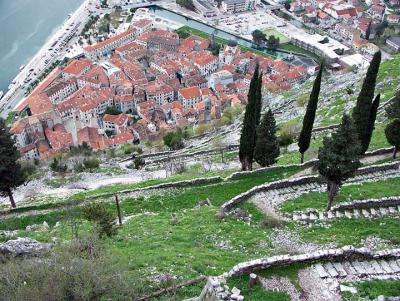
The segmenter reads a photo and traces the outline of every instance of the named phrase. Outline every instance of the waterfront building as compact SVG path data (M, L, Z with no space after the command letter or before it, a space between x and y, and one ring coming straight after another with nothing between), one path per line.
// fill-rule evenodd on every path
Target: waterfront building
M127 31L115 36L105 40L97 44L90 46L84 48L84 53L86 57L95 60L105 56L110 55L112 51L119 47L129 43L133 42L137 36L137 30L134 28L132 28Z

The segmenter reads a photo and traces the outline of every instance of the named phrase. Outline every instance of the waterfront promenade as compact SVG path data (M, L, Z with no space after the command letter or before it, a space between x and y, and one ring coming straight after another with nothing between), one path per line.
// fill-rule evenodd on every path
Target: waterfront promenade
M84 0L78 9L74 12L71 15L49 39L35 55L25 67L24 69L20 71L13 81L14 83L4 96L0 101L0 117L6 118L10 111L15 108L18 104L24 100L25 96L25 85L24 81L27 77L31 78L31 83L43 73L45 69L52 65L55 61L63 57L66 49L75 41L74 38L79 35L90 15L90 11L95 11L95 6L94 1L88 0ZM73 36L65 46L58 48L59 42L73 29L74 31ZM49 50L53 45L55 45L53 49ZM79 24L76 28L73 27Z

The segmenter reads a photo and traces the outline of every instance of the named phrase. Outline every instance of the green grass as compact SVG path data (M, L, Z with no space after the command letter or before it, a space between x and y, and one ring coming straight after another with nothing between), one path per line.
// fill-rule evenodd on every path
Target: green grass
M214 218L218 208L213 206L184 209L178 213L178 225L171 225L171 216L167 211L154 216L144 216L133 219L123 226L117 237L109 242L107 246L115 257L125 261L131 269L145 270L149 267L156 266L159 271L168 271L175 275L187 278L192 278L201 275L218 275L240 262L270 254L271 249L259 247L261 241L267 241L270 231L262 228L258 225L249 225L243 222L239 222L235 219L229 217L225 222L220 222ZM226 242L229 247L226 251L216 245L221 242Z
M372 138L370 143L369 150L374 150L374 149L390 147L392 146L387 142L384 132L386 125L387 124L376 124L375 127Z
M124 198L121 207L125 214L130 214L144 211L159 212L173 212L185 208L190 208L196 205L200 201L208 198L212 201L213 205L218 206L239 194L257 185L287 177L301 170L301 168L295 167L296 168L280 169L273 172L258 173L242 178L225 181L225 183L209 185L199 185L188 188L174 189L172 193L164 193L152 196L145 200L142 198L135 199L129 198ZM46 203L42 205L17 209L12 212L20 213L34 210L55 208L56 209L62 205L74 205L76 202L92 195L97 195L102 192L118 191L133 186L119 186L118 185L96 190L96 193L92 192L85 192L75 195L66 202L62 203ZM32 223L41 223L48 217L51 222L57 221L57 211L50 213L36 216L16 218L5 220L0 224L0 229L22 229ZM152 180L136 184L135 188L157 184L163 182L159 180ZM113 196L105 199L110 202L110 209L115 210L115 206L113 202ZM59 213L65 210L60 208Z
M82 176L78 174L78 175L69 176L61 177L54 177L50 179L46 180L46 184L51 187L54 188L58 188L62 186L82 180Z
M348 201L364 199L379 198L390 196L400 196L400 178L394 178L375 182L369 182L361 184L346 185L341 188L335 201L335 203L339 203ZM302 211L308 208L320 209L324 209L327 203L327 192L310 192L300 196L300 197L287 201L281 205L280 210L284 212Z
M319 126L327 126L333 124L337 124L341 122L342 117L344 110L345 105L345 101L341 98L339 97L328 107L318 110L318 115L323 116L322 120L319 124Z
M320 57L315 54L295 45L291 43L286 43L288 44L283 44L278 47L289 52L291 52L303 54L312 58L316 61L318 62L322 59Z
M259 275L266 278L271 278L272 276L276 276L287 277L298 290L302 290L299 283L298 272L306 266L306 264L296 263L283 267L274 267L266 269L260 272Z
M124 190L131 190L139 188L145 188L151 186L169 182L174 182L193 179L202 176L197 173L188 173L184 174L176 175L167 178L159 179L154 179L132 184L123 184L109 185L87 191L83 191L72 195L72 196L62 199L53 197L51 198L47 197L44 201L40 198L19 203L20 207L12 211L16 213L20 211L20 213L32 210L41 210L64 207L65 206L74 205L88 198L95 198L103 194L111 193L112 194ZM222 172L211 172L203 175L202 177L225 176L231 175L232 171L224 171ZM0 216L5 213L8 214L8 206L6 211L0 212Z
M361 246L361 240L371 236L376 236L388 241L396 246L400 245L400 220L397 218L381 217L370 220L368 219L340 219L325 223L327 225L319 224L313 224L312 227L299 225L294 223L289 224L289 228L300 233L301 237L304 241L322 244L327 244L332 243L338 246L350 245L357 246Z
M188 33L192 35L195 35L208 39L210 35L202 31L192 28L188 26L183 26L174 31L177 33ZM239 45L239 48L243 51L248 51L261 55L276 58L276 56L273 52L267 51L269 50L261 51L257 50L250 47ZM215 37L215 41L219 44L225 45L229 43L229 41L225 39L217 37Z
M369 300L376 299L378 296L383 295L386 297L393 297L400 296L400 280L372 280L368 281L364 281L359 283L349 284L356 287L358 291L354 296L364 298L368 298Z
M262 227L259 222L263 215L251 204L242 204L254 216L251 223L240 221L233 217L228 217L223 222L215 218L221 204L240 193L260 184L287 177L300 170L299 168L291 168L258 174L254 174L244 178L228 180L221 184L201 185L186 188L165 190L157 194L138 198L127 197L121 199L121 208L124 216L135 215L145 212L152 213L136 216L123 225L116 236L103 241L105 248L110 251L114 259L128 267L131 271L140 273L145 279L149 279L151 275L166 272L177 276L177 282L194 278L200 275L218 275L240 262L273 254L274 251L269 240L272 230ZM72 213L61 211L51 213L33 217L23 217L6 220L2 222L0 228L5 229L22 229L18 233L43 241L51 241L52 237L57 237L61 240L71 240L71 229L65 221ZM61 226L50 232L27 232L23 229L28 225L33 223L40 224L46 221L53 226L58 220L62 221ZM85 233L91 229L89 222L82 222L80 233ZM114 202L110 199L106 204L109 209L116 213ZM176 213L178 221L176 225L171 225L171 213ZM208 198L212 206L199 206L199 202ZM193 297L190 291L183 290L180 294L188 294L184 297ZM218 247L220 243L225 243L227 248ZM198 294L198 288L194 287L194 291Z
M126 198L122 204L122 208L127 214L144 211L157 212L174 212L186 208L190 208L198 204L199 202L208 198L214 206L219 206L230 199L241 193L246 191L255 186L287 177L301 170L301 168L295 167L296 168L279 169L272 172L257 173L244 177L225 181L221 183L209 185L201 185L188 188L178 189L174 189L170 192L166 191L164 193L151 196L145 199L141 198L134 199L130 198Z
M190 297L196 297L200 295L206 283L206 281L204 281L198 284L185 287L181 288L176 291L171 293L165 294L157 298L152 299L152 300L163 301L165 301L184 300Z
M287 36L281 33L275 29L273 28L269 28L262 31L266 34L267 38L268 37L272 35L276 37L277 38L279 38L280 42L280 43L285 44L289 42L290 40Z
M248 274L244 276L234 277L228 279L227 284L231 290L234 286L235 287L241 290L241 295L244 296L244 299L250 301L268 300L269 301L290 301L289 295L285 292L280 292L268 291L264 290L260 284L256 284L254 287L250 288L248 286L249 278Z

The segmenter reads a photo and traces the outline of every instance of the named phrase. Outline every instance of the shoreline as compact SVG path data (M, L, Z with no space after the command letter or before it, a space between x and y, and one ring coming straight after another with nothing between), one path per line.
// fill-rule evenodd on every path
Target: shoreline
M77 17L85 11L92 0L84 0L80 6L75 11L71 13L69 18L65 18L61 24L54 28L54 29L49 35L42 47L32 56L28 58L28 62L25 66L13 79L10 83L15 82L15 83L11 88L4 92L4 94L0 101L0 110L3 114L5 110L7 110L6 106L9 105L11 99L21 87L24 83L23 82L28 75L30 69L36 69L39 65L43 65L50 51L48 50L52 44L62 37L68 27L69 21L76 19L82 23L81 25L86 23L89 13L84 20ZM35 80L46 67L51 65L58 57L62 53L61 49L55 56L49 58L49 62L43 66L39 67L43 67L40 71L34 70L37 74L36 78L31 77L31 81ZM15 104L10 104L13 110L26 98L24 94L23 97ZM28 83L24 85L30 85ZM65 49L66 46L62 48Z

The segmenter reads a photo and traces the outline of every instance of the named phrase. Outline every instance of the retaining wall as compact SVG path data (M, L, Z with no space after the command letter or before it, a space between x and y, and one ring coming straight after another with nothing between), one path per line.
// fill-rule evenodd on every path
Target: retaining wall
M281 180L253 187L253 188L243 193L238 195L222 205L221 210L225 212L228 211L238 204L248 199L258 193L267 191L275 189L280 189L289 187L294 186L307 184L312 183L318 183L323 184L327 182L321 177L316 175L314 176L309 176L301 177L290 180ZM360 168L356 171L355 176L360 175L372 173L379 171L383 171L396 169L400 169L400 162L395 162L391 163L387 163L376 165L369 166Z
M263 258L241 263L235 266L229 271L218 277L210 277L200 296L195 300L202 301L237 300L242 300L245 299L241 296L237 299L237 294L232 297L232 293L226 285L226 281L228 278L252 273L274 267L283 267L298 263L306 263L310 264L316 262L322 262L326 261L331 262L349 260L362 260L385 259L396 259L400 258L400 249L385 250L374 252L366 248L356 248L352 246L346 246L341 248L316 251L311 253L296 255L281 255Z
M87 199L93 199L113 196L116 194L120 195L127 194L139 191L151 190L155 189L176 188L180 188L194 185L205 184L211 184L223 182L225 178L218 176L216 177L201 178L197 178L190 180L185 180L173 182L168 182L155 185L141 188L131 189L124 190L116 192L109 192L101 194L86 198Z
M355 209L361 209L375 207L385 207L396 206L400 205L400 196L395 196L397 197L387 197L379 199L373 199L361 200L350 202L343 203L336 205L331 208L331 211L339 211Z

